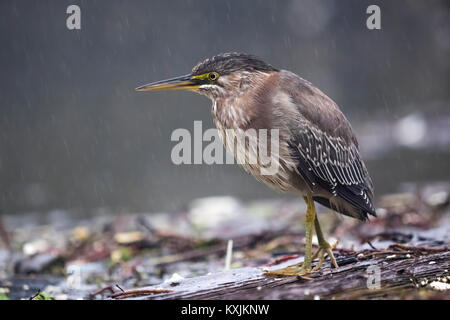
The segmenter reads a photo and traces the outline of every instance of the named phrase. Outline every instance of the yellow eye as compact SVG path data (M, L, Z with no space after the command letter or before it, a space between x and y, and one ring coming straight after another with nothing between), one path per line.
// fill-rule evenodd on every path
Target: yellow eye
M213 81L217 80L219 76L219 74L215 72L211 72L210 74L209 72L208 78Z

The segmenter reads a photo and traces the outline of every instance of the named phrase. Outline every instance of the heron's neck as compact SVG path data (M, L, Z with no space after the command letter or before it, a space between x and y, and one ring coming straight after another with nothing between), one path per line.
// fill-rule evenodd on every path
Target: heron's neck
M273 86L272 82L278 75L274 73L262 73L257 77L244 77L245 74L242 74L241 82L234 86L234 90L228 90L228 95L215 97L212 99L212 113L217 124L218 121L224 128L247 129L253 126L253 121L260 111L269 106L267 103L268 93Z
M222 128L229 129L246 129L251 121L251 114L247 113L244 105L242 105L243 101L239 98L221 98L217 99L214 99L212 105L212 113L216 124L220 124Z

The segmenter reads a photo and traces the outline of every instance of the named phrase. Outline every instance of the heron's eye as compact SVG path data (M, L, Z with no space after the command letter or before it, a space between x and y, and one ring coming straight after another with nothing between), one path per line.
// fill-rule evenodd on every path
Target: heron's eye
M214 72L209 73L209 76L208 76L210 80L214 81L218 79L219 76L218 73Z

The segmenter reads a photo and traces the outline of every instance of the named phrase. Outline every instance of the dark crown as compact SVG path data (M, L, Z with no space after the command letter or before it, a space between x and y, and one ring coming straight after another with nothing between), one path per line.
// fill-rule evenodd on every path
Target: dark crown
M252 55L241 53L223 53L207 59L197 64L192 70L192 75L198 75L210 72L217 72L221 75L232 73L232 72L241 70L246 71L259 71L266 72L277 71L279 70L270 65L266 63L257 57Z

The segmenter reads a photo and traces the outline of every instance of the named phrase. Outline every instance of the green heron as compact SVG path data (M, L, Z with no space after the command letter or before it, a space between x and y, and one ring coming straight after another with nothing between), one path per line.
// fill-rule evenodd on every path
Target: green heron
M328 254L333 267L338 267L332 251L336 244L332 246L325 240L316 213L314 201L344 215L366 221L369 215L376 215L375 209L372 203L373 195L373 185L365 165L361 158L357 140L348 121L336 103L309 82L289 71L278 69L252 55L239 53L224 53L205 60L195 65L190 74L166 80L155 82L136 88L137 91L163 90L190 90L206 96L212 100L212 114L222 140L230 152L237 158L238 149L228 143L229 129L235 130L262 129L278 129L279 149L277 153L279 169L273 175L263 175L257 166L243 163L244 169L269 186L281 191L301 193L307 205L305 228L305 252L303 262L283 269L269 272L282 275L301 275L319 270ZM313 256L312 252L312 238L315 227L319 248ZM316 258L320 259L313 268L312 263ZM245 142L244 148L250 149Z

